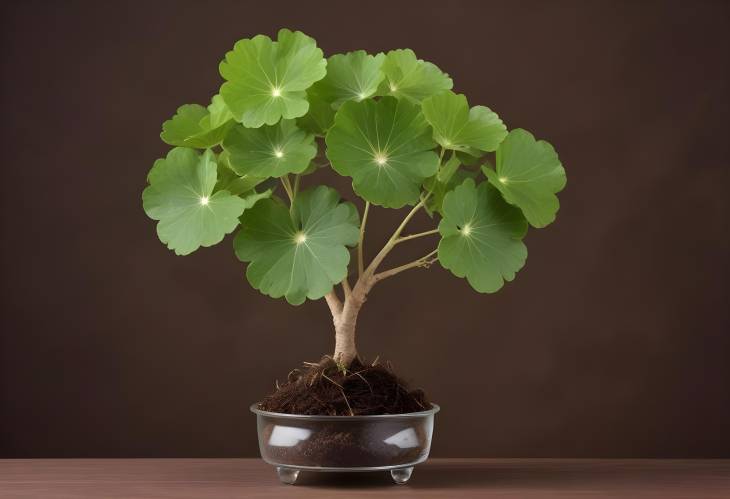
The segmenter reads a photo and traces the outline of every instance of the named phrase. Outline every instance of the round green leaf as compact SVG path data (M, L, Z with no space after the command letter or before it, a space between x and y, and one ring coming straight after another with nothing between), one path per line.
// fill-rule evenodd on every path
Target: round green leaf
M434 138L443 148L468 152L473 148L488 152L496 150L498 146L507 135L506 127L496 114L486 107L478 106L469 109L467 98L463 95L448 91L426 98L422 103L422 110L426 119L434 129Z
M537 141L531 133L522 129L516 129L511 131L499 147L496 154L496 171L486 167L482 168L490 183L499 190L506 201L520 208L526 218L533 227L540 228L552 223L560 206L556 194L566 186L566 176L565 171L552 145L543 140Z
M144 210L151 219L158 220L157 231L159 239L178 255L187 255L201 246L207 247L219 243L227 233L232 232L239 223L238 218L247 206L246 201L225 191L214 192L217 176L217 167L214 154L208 149L201 155L191 149L183 148L175 148L170 151L165 159L157 160L148 177L150 184L144 191L142 195Z
M235 119L247 127L257 128L264 124L272 125L282 118L291 119L306 115L309 105L306 98L306 89L326 75L326 62L314 39L300 32L283 29L279 31L277 41L272 41L269 37L262 35L238 41L219 66L220 73L226 81L221 88L220 93Z
M495 292L501 288L504 282L513 280L516 272L523 267L527 256L527 250L521 240L527 232L527 223L519 210L506 203L501 197L498 191L484 181L477 187L472 179L467 179L462 184L446 194L443 203L443 218L439 225L439 231L442 237L438 247L438 258L441 265L459 277L465 277L473 288L479 292L486 293Z
M214 146L222 141L233 122L229 120L224 120L222 115L218 112L215 123L211 120L210 111L202 106L195 104L179 106L175 115L171 119L164 122L162 128L161 138L165 143L176 146L197 148L202 149Z
M444 73L434 64L418 59L412 49L400 49L388 52L381 69L385 75L385 79L380 87L379 94L384 95L390 95L400 98L404 98L418 103L425 98L453 87L453 83L448 74Z
M380 53L375 56L369 55L363 50L343 54L337 54L330 57L327 64L327 75L313 86L315 91L335 109L339 108L342 103L349 100L361 101L375 95L381 82L383 81L384 75L381 70L385 55Z
M282 202L272 199L262 200L244 214L241 221L241 228L234 240L234 248L237 256L241 261L250 262L246 272L247 278L253 287L274 298L285 297L288 302L295 305L303 303L307 299L319 299L332 290L333 285L342 281L346 277L350 256L347 246L354 246L359 238L359 220L356 209L349 203L340 203L337 192L325 186L320 186L314 189L302 192L297 195L292 213Z
M327 155L334 169L342 175L352 177L354 191L361 197L374 204L392 208L398 208L418 201L423 180L437 172L440 158L431 150L435 147L430 128L416 104L390 97L384 97L378 101L370 100L359 102L349 101L344 103L335 117L335 123L326 136Z
M298 128L294 120L282 120L275 125L256 128L246 128L240 125L233 128L226 137L223 143L223 148L229 153L228 160L233 171L239 175L250 175L256 177L279 177L289 173L299 173L305 170L317 153L317 148L314 142L314 136L308 134Z

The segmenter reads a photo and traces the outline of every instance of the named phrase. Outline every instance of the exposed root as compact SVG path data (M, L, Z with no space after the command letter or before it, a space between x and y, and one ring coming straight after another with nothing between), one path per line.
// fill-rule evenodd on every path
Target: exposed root
M301 371L296 369L289 373L286 383L278 386L276 391L267 397L259 404L260 408L268 411L294 414L317 415L353 415L396 414L421 411L431 406L422 390L412 390L399 378L395 375L389 362L384 365L377 364L378 358L372 364L364 364L356 358L349 367L336 363L331 356L326 356L318 363L304 362L306 369Z

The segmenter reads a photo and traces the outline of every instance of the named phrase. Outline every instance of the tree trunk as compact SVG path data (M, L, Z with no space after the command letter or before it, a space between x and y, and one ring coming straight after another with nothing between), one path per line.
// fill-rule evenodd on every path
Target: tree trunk
M359 280L354 289L347 295L340 312L336 314L333 313L333 320L335 328L335 347L333 358L338 362L348 366L358 356L355 339L357 318L360 310L366 299L367 293L372 285L372 279Z

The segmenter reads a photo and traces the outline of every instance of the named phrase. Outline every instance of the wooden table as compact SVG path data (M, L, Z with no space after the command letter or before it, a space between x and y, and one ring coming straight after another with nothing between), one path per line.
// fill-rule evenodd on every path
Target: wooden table
M410 482L403 486L395 486L385 472L352 474L302 473L296 486L280 485L272 467L256 459L34 459L30 460L0 460L0 497L16 499L29 498L196 498L326 498L346 499L364 497L430 498L578 498L634 497L647 498L730 498L730 460L573 460L551 459L433 459L417 467Z

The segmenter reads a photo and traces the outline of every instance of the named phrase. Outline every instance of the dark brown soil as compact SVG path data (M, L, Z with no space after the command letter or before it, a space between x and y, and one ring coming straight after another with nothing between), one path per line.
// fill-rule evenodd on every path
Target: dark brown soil
M356 359L346 368L335 363L331 357L325 357L318 363L305 363L306 368L302 370L296 369L289 374L287 382L278 386L277 390L263 399L259 405L260 409L272 412L307 415L361 415L398 414L428 410L432 406L421 389L410 389L406 383L395 374L389 364L384 365L376 362L368 364Z

